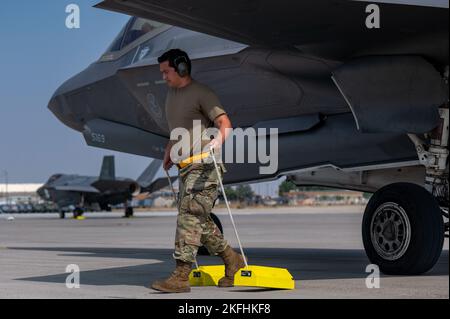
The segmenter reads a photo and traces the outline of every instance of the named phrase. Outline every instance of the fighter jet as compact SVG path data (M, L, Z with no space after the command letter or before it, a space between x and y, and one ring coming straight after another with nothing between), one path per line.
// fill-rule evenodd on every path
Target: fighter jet
M124 217L131 217L133 214L133 208L127 204L133 197L143 193L151 193L165 187L169 184L166 177L155 179L155 175L161 166L162 161L154 159L146 169L136 181L132 179L116 177L114 156L104 156L100 174L98 177L88 176L57 174L52 175L46 183L37 190L38 195L44 199L56 203L60 210L60 217L65 219L65 208L71 206L75 207L73 213L75 218L82 216L85 209L90 209L95 208L103 210L110 211L112 205L124 203L125 207L125 213ZM177 177L171 177L171 181L175 181Z
M162 159L169 135L164 107L167 86L161 79L157 57L171 48L184 49L192 59L192 78L209 86L217 93L235 128L278 129L278 155L275 171L261 175L260 168L268 165L261 162L226 163L225 184L274 179L284 176L298 185L321 185L375 192L364 212L362 235L368 259L387 274L421 274L431 269L440 256L448 223L444 225L444 217L448 217L448 126L449 120L448 97L449 54L448 33L448 0L404 0L354 1L349 0L245 1L105 0L96 7L133 15L101 58L60 86L47 106L64 124L82 133L88 145ZM271 133L267 130L256 138L267 138ZM240 153L248 154L246 143Z

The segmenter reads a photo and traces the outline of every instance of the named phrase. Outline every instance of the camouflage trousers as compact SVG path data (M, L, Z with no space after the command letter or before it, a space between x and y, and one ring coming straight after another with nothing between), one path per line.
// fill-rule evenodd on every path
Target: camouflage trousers
M227 243L224 238L222 233L212 219L210 214L218 195L218 178L214 163L193 163L179 170L179 188L177 226L175 240L175 251L172 257L187 262L194 262L198 250L200 246L204 245L210 254L215 255L225 250ZM223 164L219 164L219 169L223 175L225 171Z

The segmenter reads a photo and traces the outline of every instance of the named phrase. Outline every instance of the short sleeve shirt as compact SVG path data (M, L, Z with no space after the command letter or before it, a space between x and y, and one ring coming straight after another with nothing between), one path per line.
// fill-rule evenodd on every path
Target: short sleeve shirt
M198 150L202 151L205 146L209 143L209 139L204 141L202 137L206 129L214 126L214 120L219 116L226 113L214 91L208 87L192 79L192 82L183 88L170 88L166 97L165 110L170 132L177 128L182 128L187 130L190 135L190 156L194 155ZM201 136L198 136L197 132L200 132Z

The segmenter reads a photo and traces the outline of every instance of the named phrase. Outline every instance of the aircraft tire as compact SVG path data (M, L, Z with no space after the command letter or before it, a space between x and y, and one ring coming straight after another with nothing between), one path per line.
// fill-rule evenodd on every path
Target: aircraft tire
M73 216L74 218L81 217L84 213L83 209L78 207L74 209Z
M125 211L125 216L123 217L129 218L133 217L134 212L133 207L127 207Z
M393 183L382 188L373 194L365 210L362 223L362 236L366 253L371 263L379 266L381 272L390 275L416 275L425 273L435 265L441 254L444 240L444 226L440 208L436 199L424 188L418 185L410 183Z

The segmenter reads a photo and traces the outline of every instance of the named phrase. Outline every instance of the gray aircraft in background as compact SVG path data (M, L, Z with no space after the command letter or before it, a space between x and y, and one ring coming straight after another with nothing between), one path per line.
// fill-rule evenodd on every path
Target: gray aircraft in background
M162 159L169 135L164 106L167 86L161 79L157 57L171 48L181 48L191 55L194 79L209 86L217 93L235 128L278 128L278 160L276 170L270 174L260 174L259 169L268 163L228 163L224 183L231 184L268 180L284 176L298 185L322 185L370 192L374 193L364 213L362 228L363 243L369 259L387 274L421 274L432 268L441 254L448 219L448 77L449 73L448 0L385 0L381 1L313 0L244 1L104 0L97 7L133 15L103 55L83 71L61 85L50 100L48 108L67 126L82 133L88 145ZM379 28L373 24L377 19L370 15L379 16ZM245 143L242 152L248 151Z
M53 174L44 185L37 190L38 195L44 199L56 203L60 210L60 217L65 218L65 208L71 206L75 207L73 213L75 218L83 215L84 209L99 209L107 211L111 211L111 205L115 205L123 203L125 206L125 217L131 217L133 214L133 208L127 204L133 197L143 193L151 193L168 186L168 179L165 177L155 179L155 176L162 164L162 160L153 160L137 180L115 176L115 165L114 156L104 156L100 174L99 177L61 174ZM176 177L171 177L172 181L176 181Z

